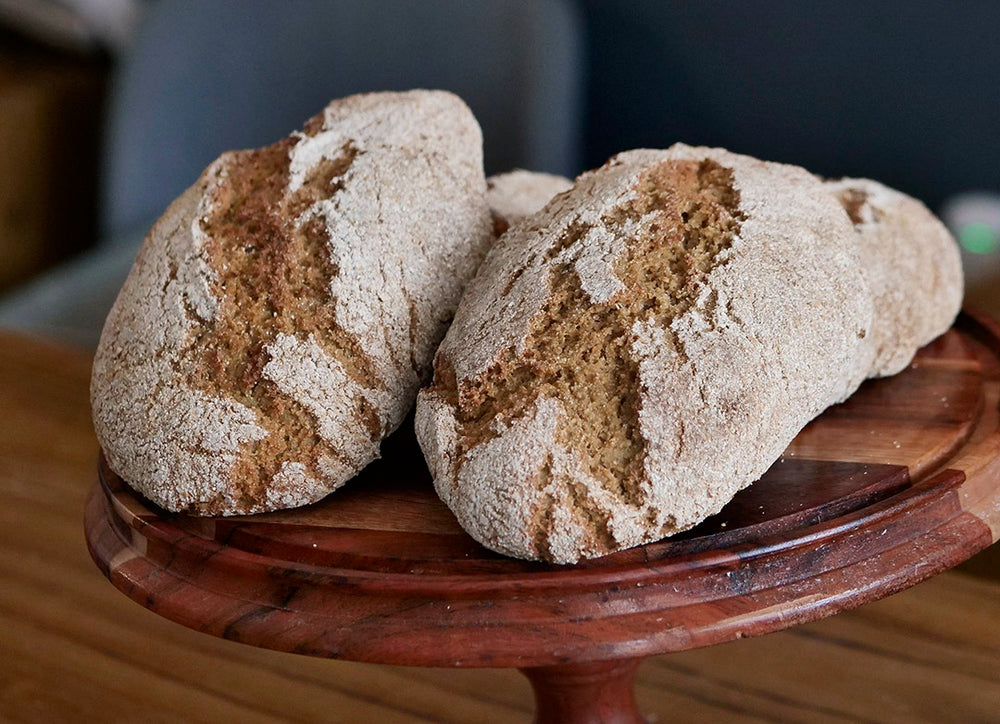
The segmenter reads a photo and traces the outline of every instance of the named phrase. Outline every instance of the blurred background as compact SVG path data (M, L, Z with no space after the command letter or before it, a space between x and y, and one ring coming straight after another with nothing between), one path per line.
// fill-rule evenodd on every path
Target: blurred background
M857 1L799 3L786 0L672 2L593 0L392 0L375 3L362 0L0 0L0 324L91 347L148 225L224 150L266 145L298 127L333 98L362 91L431 87L451 89L467 101L483 126L487 173L518 167L574 175L629 147L666 147L677 141L720 146L764 158L798 164L824 176L869 176L914 195L943 217L962 246L971 302L1000 315L1000 42L1000 4L988 0L955 2Z

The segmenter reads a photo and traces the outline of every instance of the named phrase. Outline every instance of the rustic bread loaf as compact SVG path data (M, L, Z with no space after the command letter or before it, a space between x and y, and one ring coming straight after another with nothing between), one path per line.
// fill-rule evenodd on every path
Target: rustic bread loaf
M486 198L493 218L495 235L500 236L512 225L538 211L555 195L569 189L573 182L564 177L552 174L515 169L509 172L488 177Z
M378 455L380 441L400 424L430 371L432 357L464 288L493 239L482 168L480 127L460 99L443 91L358 95L333 102L299 131L269 147L224 154L173 204L151 230L107 320L93 366L92 399L96 431L111 468L162 508L203 514L242 514L307 504L337 488Z
M765 162L721 150L675 146L666 151L640 150L624 153L577 179L572 189L506 234L492 250L466 292L436 358L434 383L417 398L417 433L440 494L467 530L487 547L517 557L563 562L601 555L682 531L720 509L736 492L761 476L808 420L852 393L866 376L899 370L922 344L944 331L958 310L962 292L957 251L942 226L920 204L868 181L826 183L797 167Z
M914 346L919 346L938 335L952 323L962 294L962 278L955 242L940 221L919 201L872 180L846 178L825 183L842 203L857 232L863 269L872 292L874 311L871 343L876 351L870 376L892 375L904 369L912 359Z

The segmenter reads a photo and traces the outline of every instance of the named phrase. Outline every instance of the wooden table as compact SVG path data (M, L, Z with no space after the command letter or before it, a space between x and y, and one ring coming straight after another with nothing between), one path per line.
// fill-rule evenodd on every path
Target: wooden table
M165 620L127 600L102 577L87 555L81 523L84 500L94 481L97 446L90 425L87 391L89 356L0 333L0 514L3 520L0 550L0 721L302 721L329 720L497 722L529 720L533 702L529 683L514 670L452 670L391 667L309 658L259 649L199 634ZM636 689L640 710L652 721L996 721L1000 708L1000 558L995 546L961 568L976 574L949 572L892 597L828 619L767 636L650 659L639 670Z

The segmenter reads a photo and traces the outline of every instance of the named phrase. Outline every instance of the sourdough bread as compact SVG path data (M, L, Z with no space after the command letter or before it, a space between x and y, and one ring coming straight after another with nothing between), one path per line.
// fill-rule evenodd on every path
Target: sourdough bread
M488 177L486 198L493 218L495 235L500 236L511 226L538 211L554 196L569 189L573 182L564 177L552 174L515 169L509 172Z
M358 95L333 102L296 133L266 148L222 154L153 226L106 322L93 367L92 394L95 428L111 468L155 503L169 510L206 514L250 513L308 504L340 486L378 455L380 441L400 424L430 370L432 356L462 292L492 241L478 124L460 98L442 91Z
M631 150L577 179L573 187L500 238L468 288L436 357L434 383L417 398L416 431L441 496L469 532L483 544L504 554L563 563L608 553L684 530L720 509L739 490L761 476L803 426L826 407L848 397L867 376L899 370L920 346L945 330L957 312L962 293L957 250L939 223L916 202L865 180L826 183L798 167L766 162L720 150L676 145L668 150Z
M963 282L955 242L943 224L919 201L872 180L847 178L826 182L826 186L842 203L856 231L864 272L872 293L874 312L871 343L876 351L870 376L892 375L904 369L912 359L914 349L938 335L952 323L961 298Z

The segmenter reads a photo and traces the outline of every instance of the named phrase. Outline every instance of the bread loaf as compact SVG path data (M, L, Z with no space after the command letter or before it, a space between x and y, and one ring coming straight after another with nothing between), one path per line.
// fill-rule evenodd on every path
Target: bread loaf
M912 359L914 348L936 337L952 323L962 296L962 280L956 244L942 225L919 201L872 180L850 178L826 182L827 188L835 194L847 212L857 233L863 269L872 293L874 311L871 343L876 354L869 376L891 376L904 369Z
M919 203L870 181L825 182L798 167L766 162L720 150L677 145L666 151L640 149L618 155L601 168L585 174L537 214L511 229L491 251L466 293L436 357L434 383L417 398L417 434L441 496L469 532L483 544L504 554L563 563L608 553L682 531L719 510L737 491L761 476L803 426L826 407L848 397L867 376L896 372L908 363L917 348L945 330L959 309L962 287L957 249L942 225Z
M495 235L499 237L512 225L538 211L555 195L572 187L572 182L564 177L552 174L515 169L509 172L488 177L486 197L493 217Z
M93 366L92 394L95 428L111 468L150 499L168 510L207 514L250 513L307 504L337 488L378 455L380 441L399 425L429 373L432 356L461 295L492 239L478 125L463 101L446 92L417 91L360 95L335 101L297 132L269 147L224 154L173 204L151 230L107 320Z

